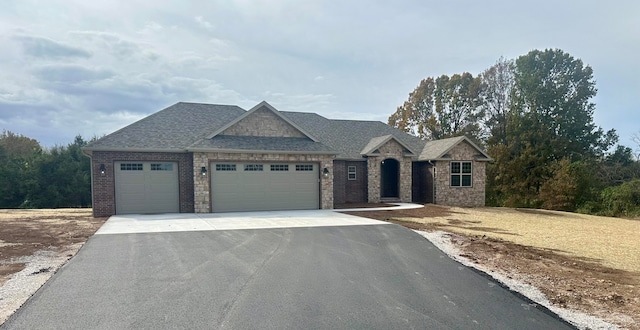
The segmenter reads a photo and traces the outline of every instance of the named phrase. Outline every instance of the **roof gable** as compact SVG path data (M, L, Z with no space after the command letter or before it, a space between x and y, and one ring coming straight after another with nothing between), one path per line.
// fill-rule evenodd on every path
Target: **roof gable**
M263 101L232 121L223 126L208 136L208 140L221 135L240 136L273 137L307 138L318 143L318 139L306 132L294 122L286 117L265 101Z
M366 156L372 156L379 153L378 149L387 143L392 140L399 144L399 145L405 149L405 154L411 156L415 155L406 144L401 141L393 136L392 134L371 138L369 142L362 150L359 154Z
M427 142L424 147L417 160L443 160L448 159L446 156L452 149L461 143L467 143L478 152L476 160L481 161L490 161L493 159L468 138L465 135L456 137L432 141Z

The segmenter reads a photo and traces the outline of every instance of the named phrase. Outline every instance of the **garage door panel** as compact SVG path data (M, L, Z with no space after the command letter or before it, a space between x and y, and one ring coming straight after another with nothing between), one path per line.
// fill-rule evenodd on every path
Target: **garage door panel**
M307 171L296 171L296 164L272 163L235 163L235 171L227 170L232 167L227 163L223 166L217 166L223 163L213 163L211 167L213 171L211 178L212 204L214 212L233 211L275 210L294 209L318 209L319 203L318 164L304 164Z
M116 214L144 213L160 213L179 212L179 197L178 164L170 162L127 162L115 162L116 176L116 186L115 190L116 196Z

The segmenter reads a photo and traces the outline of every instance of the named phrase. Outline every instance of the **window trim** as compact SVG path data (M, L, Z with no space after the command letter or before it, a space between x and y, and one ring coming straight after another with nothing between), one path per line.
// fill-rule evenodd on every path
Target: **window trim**
M295 171L298 172L310 172L314 171L314 165L312 164L295 164Z
M244 172L263 172L264 170L264 164L244 164L243 168Z
M357 166L354 166L352 165L347 167L347 180L352 181L358 180L357 179Z
M216 165L215 163L215 171L218 172L233 172L237 171L237 167L236 164L221 163L217 163Z
M450 161L450 167L449 165L450 172L449 181L450 187L463 188L473 188L473 166L472 161ZM463 185L463 178L468 176L469 180L469 185ZM469 172L464 171L464 164L469 164ZM453 183L454 177L458 177L457 178L459 185L454 185ZM454 164L458 165L459 172L454 172Z
M289 172L289 164L270 164L270 172L278 172L280 173L285 172Z

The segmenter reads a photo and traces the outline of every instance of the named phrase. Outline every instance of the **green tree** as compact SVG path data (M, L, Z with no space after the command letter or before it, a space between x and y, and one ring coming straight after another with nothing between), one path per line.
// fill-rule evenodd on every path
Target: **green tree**
M90 162L89 158L82 154L81 148L87 144L80 136L76 136L74 142L64 147L58 146L54 147L37 159L30 171L26 184L28 188L27 201L24 206L38 208L77 207L85 207L91 204Z
M483 72L480 76L482 86L480 95L481 101L480 105L485 115L484 124L484 134L487 140L487 145L506 144L506 135L507 115L509 112L511 104L511 95L514 84L514 75L515 65L514 61L501 57L495 64Z
M506 136L504 147L489 148L489 154L500 160L500 164L488 166L489 189L496 190L489 194L495 197L493 201L513 206L541 207L550 195L540 196L541 190L547 181L558 175L565 175L554 170L553 164L567 158L570 163L580 160L591 160L602 156L618 140L614 130L605 133L593 123L593 114L595 106L590 100L597 94L592 69L563 51L549 49L544 51L534 50L520 57L515 61L514 84L511 96L511 106L506 119ZM544 190L553 191L549 186Z
M42 152L40 145L36 140L4 130L0 136L0 208L13 208L18 207L22 204L26 197L28 192L25 183L25 173L33 166L33 162Z
M475 138L479 138L481 129L480 120L483 116L480 106L480 94L482 86L480 78L476 77L466 71L465 73L451 76L443 75L437 78L430 77L421 81L419 85L409 94L409 98L389 117L388 124L420 137L435 140L454 136L465 135Z

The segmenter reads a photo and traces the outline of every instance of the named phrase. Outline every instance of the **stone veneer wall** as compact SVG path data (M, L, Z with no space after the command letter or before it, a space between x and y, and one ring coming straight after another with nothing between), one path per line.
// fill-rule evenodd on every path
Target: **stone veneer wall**
M391 158L398 160L400 164L400 176L399 197L402 202L412 202L412 161L410 157L404 155L405 148L392 139L378 149L381 154L374 156L369 156L367 160L368 192L368 203L379 203L381 199L381 179L380 175L381 167L381 163L384 159Z
M115 181L114 162L119 161L165 161L178 163L179 189L179 208L181 213L190 213L194 211L193 174L192 153L170 153L148 152L114 152L94 151L91 157L92 163L92 205L94 217L106 217L116 214L115 195ZM104 164L106 170L104 175L100 174L100 164Z
M220 135L250 136L283 137L306 137L303 133L277 116L271 111L265 107L262 107L225 130Z
M309 155L287 154L236 153L219 153L193 153L193 178L195 193L194 199L195 199L194 207L196 213L211 213L210 184L211 162L224 161L251 162L311 162L318 163L320 174L325 167L329 169L329 178L320 175L320 207L323 209L333 209L333 178L334 174L333 165L333 155ZM206 166L209 174L206 176L202 176L200 170L202 166Z
M452 161L472 161L472 187L450 187L450 161L436 161L436 168L435 183L436 189L435 197L437 204L456 206L477 207L485 205L486 162L482 161L474 161L475 156L479 152L473 147L465 141L452 149L449 153Z

